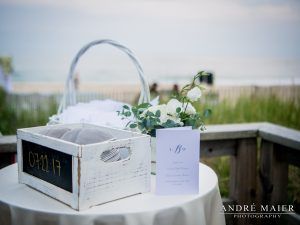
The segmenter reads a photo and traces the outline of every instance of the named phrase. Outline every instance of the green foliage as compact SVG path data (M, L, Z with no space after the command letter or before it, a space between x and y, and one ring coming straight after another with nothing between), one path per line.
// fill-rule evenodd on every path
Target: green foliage
M155 130L163 127L159 125L160 121L161 111L159 110L155 111L157 112L153 112L146 110L152 105L148 103L143 103L138 105L131 108L127 105L123 105L122 111L118 111L118 115L123 117L123 119L127 118L129 121L127 125L132 129L139 129L142 133L149 134L153 136L155 136Z
M300 204L300 168L292 165L289 165L289 171L288 190L288 203L293 204Z
M42 109L37 111L25 110L26 109L16 111L9 106L11 105L7 102L5 93L0 87L0 132L4 135L16 134L16 130L19 128L30 127L44 125L48 122L49 116L53 115L57 111L57 106L54 99L51 102L48 108L50 110Z
M0 131L3 135L6 134L11 134L15 133L14 127L16 127L17 120L17 116L15 112L11 109L8 106L6 102L6 94L2 88L0 88Z

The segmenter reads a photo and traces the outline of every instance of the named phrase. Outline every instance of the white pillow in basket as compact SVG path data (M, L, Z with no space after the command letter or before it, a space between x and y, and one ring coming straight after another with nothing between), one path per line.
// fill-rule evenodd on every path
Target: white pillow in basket
M115 140L115 138L111 135L100 130L96 128L76 128L72 129L66 128L54 128L50 127L40 132L40 134L60 139L81 145L97 143L110 140ZM115 149L104 151L101 156L102 160L106 162L112 162L127 158L129 155L129 151L124 149L117 148L113 148Z

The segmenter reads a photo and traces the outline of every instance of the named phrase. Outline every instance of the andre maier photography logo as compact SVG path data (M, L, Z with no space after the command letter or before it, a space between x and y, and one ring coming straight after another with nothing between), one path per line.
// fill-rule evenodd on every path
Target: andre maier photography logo
M230 204L228 205L223 205L222 208L222 214L229 214L233 215L234 218L260 218L264 219L271 218L269 219L279 218L284 214L293 214L294 212L294 206L292 205L257 205L253 204L249 205Z

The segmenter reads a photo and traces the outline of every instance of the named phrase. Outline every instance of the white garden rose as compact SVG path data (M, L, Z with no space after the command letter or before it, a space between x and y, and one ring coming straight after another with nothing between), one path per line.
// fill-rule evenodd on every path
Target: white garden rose
M176 116L177 114L176 109L178 108L182 109L182 103L180 102L176 99L171 99L167 104L166 109L168 114L173 115L171 116Z
M160 105L152 106L148 108L148 109L143 112L143 114L146 114L147 111L149 111L155 114L158 110L160 111L160 115L159 120L160 118L160 125L168 121L166 120L171 120L175 122L176 123L180 124L182 126L183 124L179 118L175 116L171 115L170 114L167 109L167 105L166 104L162 104ZM176 109L175 110L176 112Z
M161 113L166 113L166 104L162 104L160 105L150 106L148 109L143 112L143 114L147 112L148 111L153 112L151 113L156 113L159 109Z
M187 97L190 101L194 101L193 102L198 100L199 99L200 99L202 93L201 92L200 88L198 87L196 87L192 88L189 92L188 90Z
M182 124L181 119L178 117L172 116L167 114L163 114L163 116L162 114L160 118L161 124L162 124L166 122L168 121L166 120L171 120L178 124L180 124L182 127L183 123Z
M183 109L184 111L185 109L185 113L189 115L192 115L196 114L196 110L190 103L186 104L185 102Z

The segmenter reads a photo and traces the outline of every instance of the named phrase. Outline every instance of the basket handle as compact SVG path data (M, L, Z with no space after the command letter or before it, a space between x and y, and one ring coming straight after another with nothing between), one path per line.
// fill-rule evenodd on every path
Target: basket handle
M148 102L146 103L150 102L150 94L148 82L145 79L143 70L139 62L131 50L115 41L107 39L104 39L100 40L92 41L81 48L72 61L65 86L63 97L60 103L58 110L57 115L61 114L68 104L72 105L76 104L77 100L76 99L76 92L74 84L74 74L76 66L80 58L87 50L93 46L101 44L108 44L113 46L127 54L135 66L137 70L141 84L141 92L139 100L139 103Z

